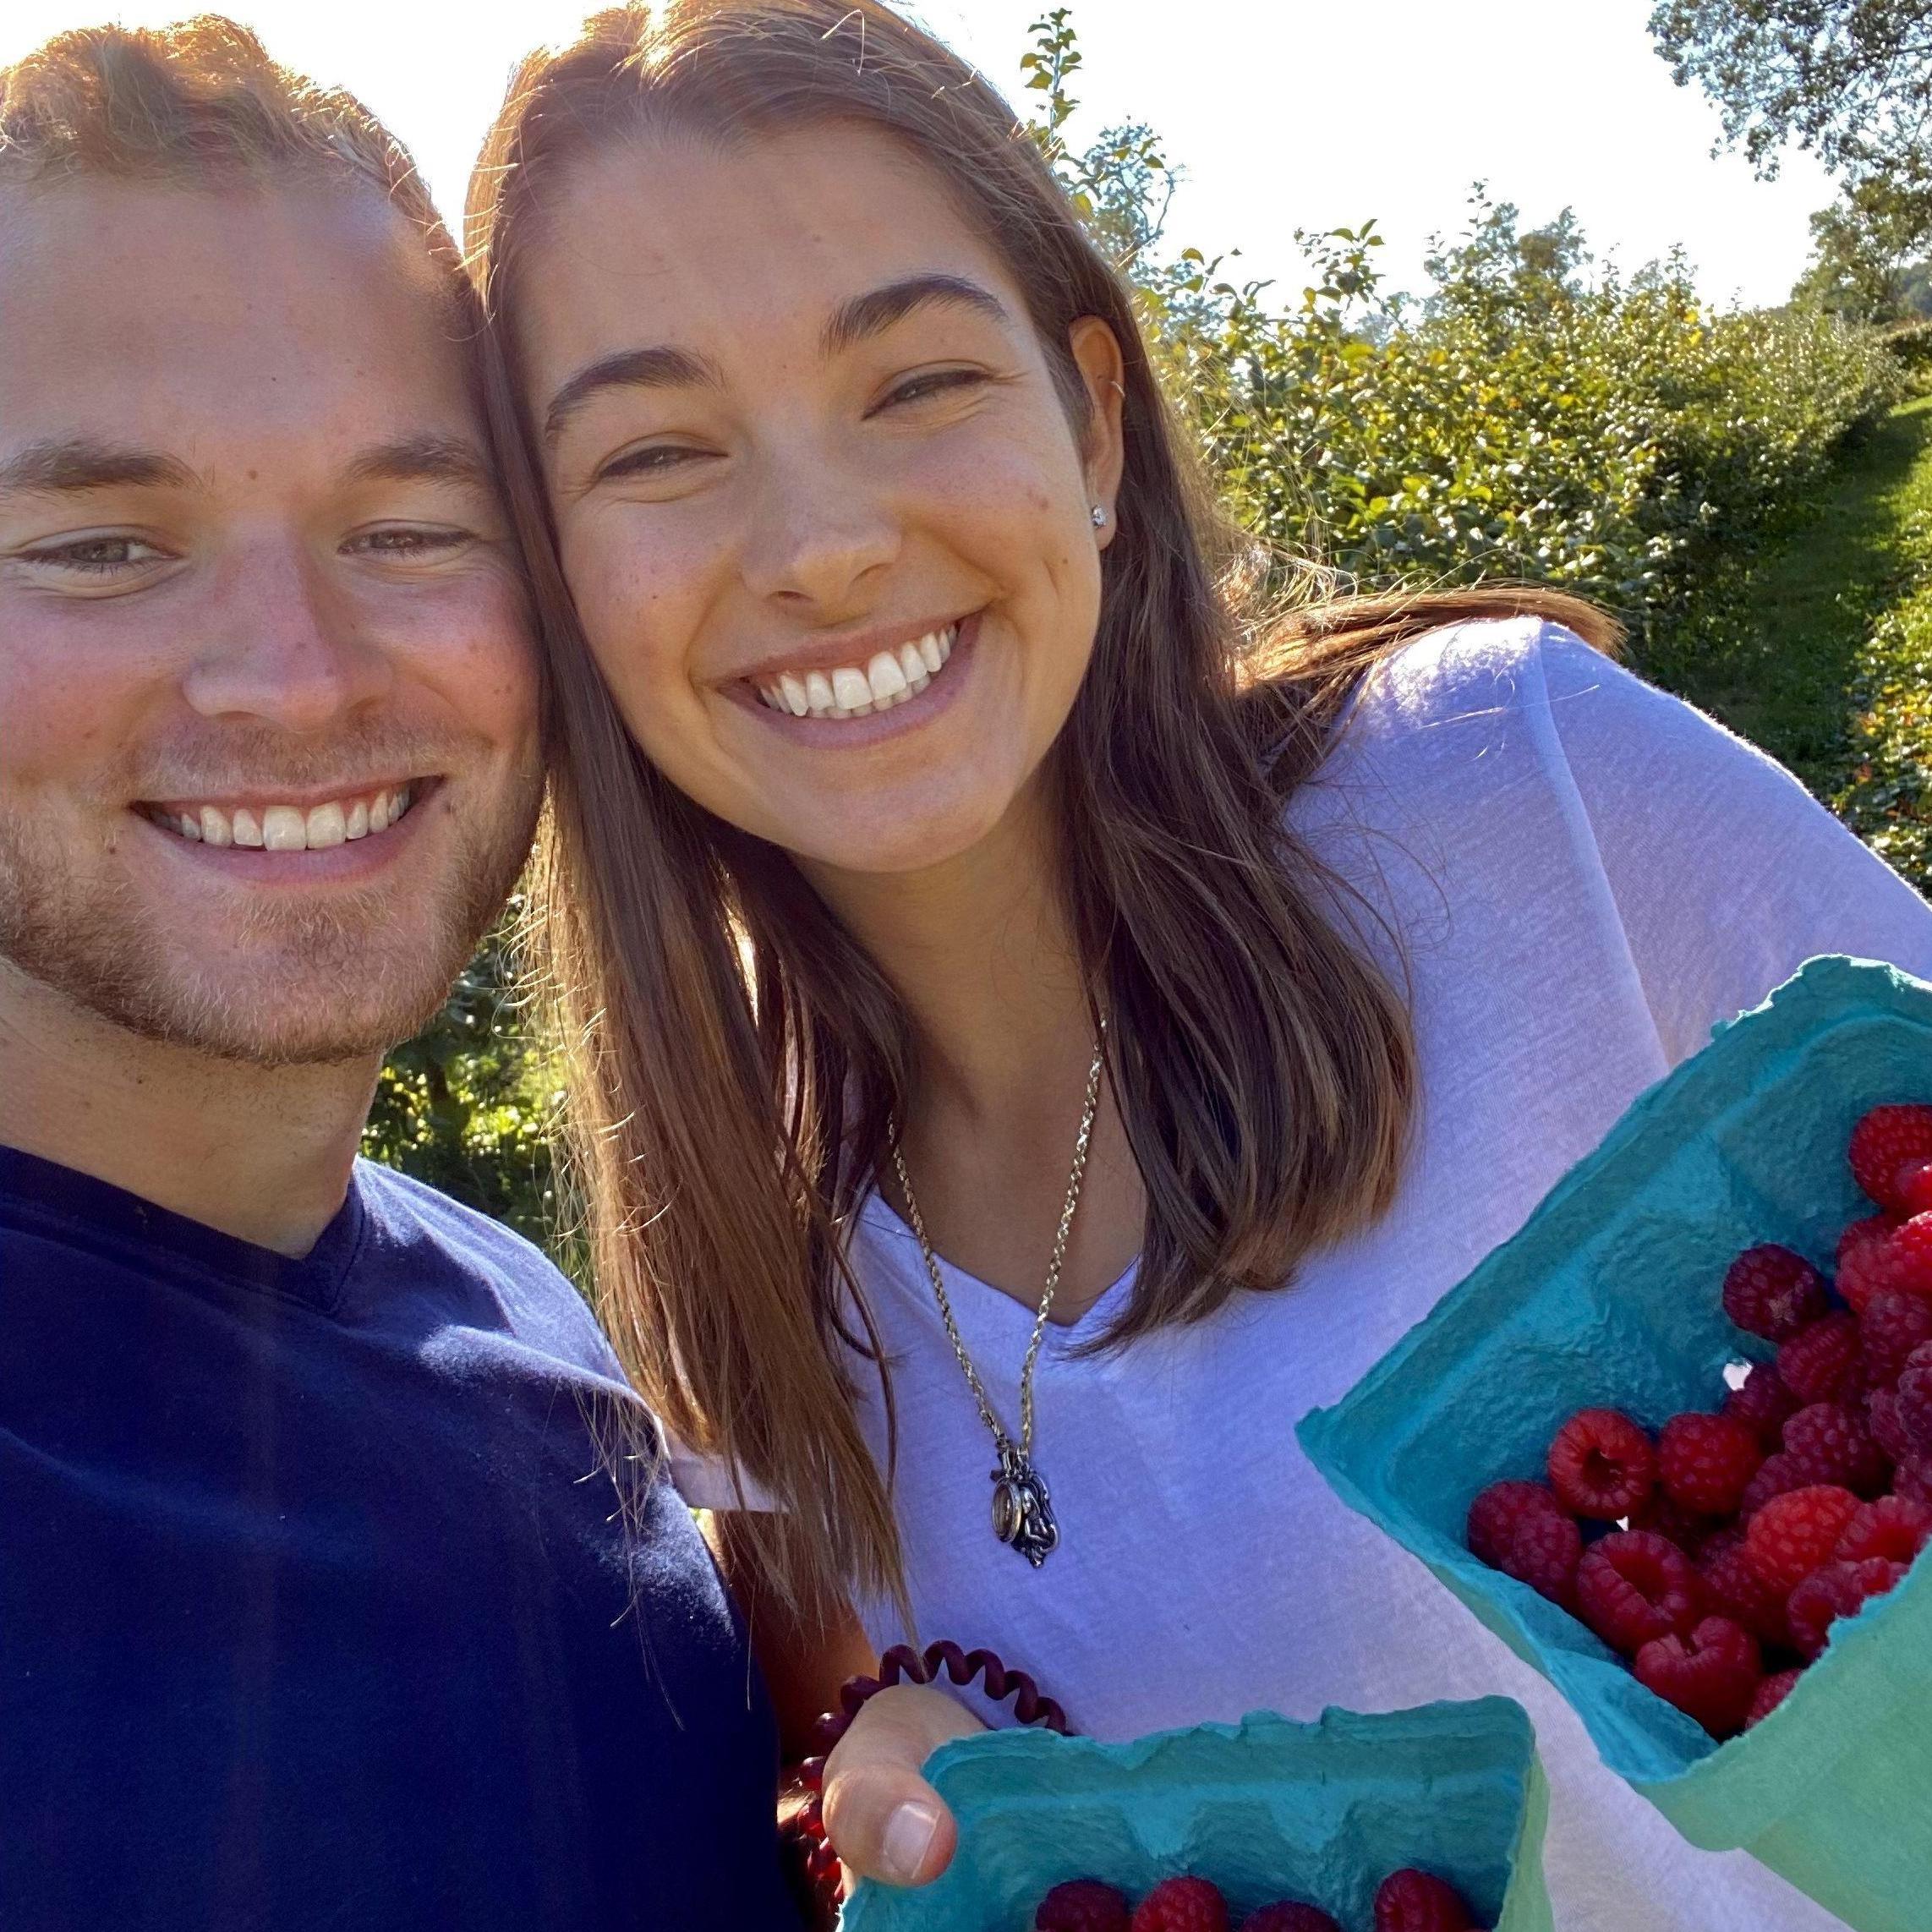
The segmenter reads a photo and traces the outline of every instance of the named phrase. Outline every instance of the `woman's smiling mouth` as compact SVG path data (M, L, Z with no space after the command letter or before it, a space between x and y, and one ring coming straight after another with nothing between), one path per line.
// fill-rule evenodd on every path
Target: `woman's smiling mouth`
M885 711L921 695L943 670L950 658L962 627L957 621L855 664L794 671L749 680L761 703L770 709L794 717L844 720Z

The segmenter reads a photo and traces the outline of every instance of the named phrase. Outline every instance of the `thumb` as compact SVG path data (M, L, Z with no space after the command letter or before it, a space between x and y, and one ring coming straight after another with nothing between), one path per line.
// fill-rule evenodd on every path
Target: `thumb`
M908 1684L888 1688L869 1698L827 1760L823 1782L823 1816L828 1841L848 1869L857 1875L901 1886L928 1884L948 1866L956 1843L956 1825L943 1801L920 1774L926 1760L940 1743L983 1728L955 1699L932 1687Z

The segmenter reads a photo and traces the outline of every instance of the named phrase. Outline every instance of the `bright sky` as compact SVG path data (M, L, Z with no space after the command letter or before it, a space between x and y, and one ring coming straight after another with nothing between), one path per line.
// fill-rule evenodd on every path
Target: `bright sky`
M1383 261L1397 285L1419 287L1426 237L1459 227L1469 183L1480 178L1535 226L1573 205L1595 249L1632 268L1681 243L1713 298L1775 303L1785 295L1808 254L1807 214L1832 200L1831 185L1806 156L1791 156L1781 180L1760 183L1737 157L1710 158L1716 116L1699 95L1674 88L1645 30L1650 0L1074 0L1086 64L1075 79L1086 130L1130 118L1152 125L1186 175L1168 229L1174 245L1241 250L1240 272L1300 287L1293 230L1377 220L1388 242ZM572 0L228 0L283 62L356 91L408 142L446 211L459 207L468 167L515 61L532 43L566 37L587 8ZM1015 96L1028 25L1050 0L919 0L923 19ZM115 0L4 0L0 5L0 63L58 30L98 21ZM133 1L112 17L151 25L222 0Z

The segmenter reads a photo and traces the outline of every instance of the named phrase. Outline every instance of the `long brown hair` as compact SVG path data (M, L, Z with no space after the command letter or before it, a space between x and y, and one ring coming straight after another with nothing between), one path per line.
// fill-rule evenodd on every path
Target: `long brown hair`
M780 850L725 824L670 786L632 742L590 656L557 566L531 428L514 385L517 279L564 173L600 145L667 128L728 140L834 120L873 125L911 149L944 181L1021 288L1076 432L1085 433L1085 397L1067 342L1076 319L1103 318L1124 350L1125 465L1091 668L1051 757L1063 892L1095 1010L1108 1015L1108 1072L1147 1196L1138 1283L1106 1344L1209 1315L1237 1290L1281 1288L1308 1253L1380 1216L1396 1188L1416 1072L1405 1004L1322 909L1334 885L1283 824L1283 803L1322 759L1334 720L1364 671L1407 638L1459 619L1535 612L1608 645L1614 627L1589 605L1518 588L1322 604L1263 626L1243 621L1225 567L1241 553L1203 490L1152 371L1125 282L1095 249L1037 148L997 94L943 46L871 0L687 0L598 14L572 47L531 57L517 75L473 177L465 239L492 322L485 367L514 509L531 550L560 731L539 889L548 963L573 1053L571 1126L604 1313L631 1374L671 1429L768 1493L754 1532L778 1589L809 1610L845 1587L904 1597L889 1490L856 1420L850 1351L871 1355L891 1399L867 1310L842 1260L841 1229L873 1185L915 1070L915 1043L895 991Z

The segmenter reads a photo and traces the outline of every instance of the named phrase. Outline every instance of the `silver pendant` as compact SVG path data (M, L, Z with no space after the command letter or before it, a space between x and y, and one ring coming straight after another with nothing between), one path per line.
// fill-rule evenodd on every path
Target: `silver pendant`
M990 1474L993 1483L993 1528L999 1541L1012 1547L1037 1569L1058 1546L1059 1536L1045 1483L1025 1452L1008 1441L999 1443L1000 1466Z

